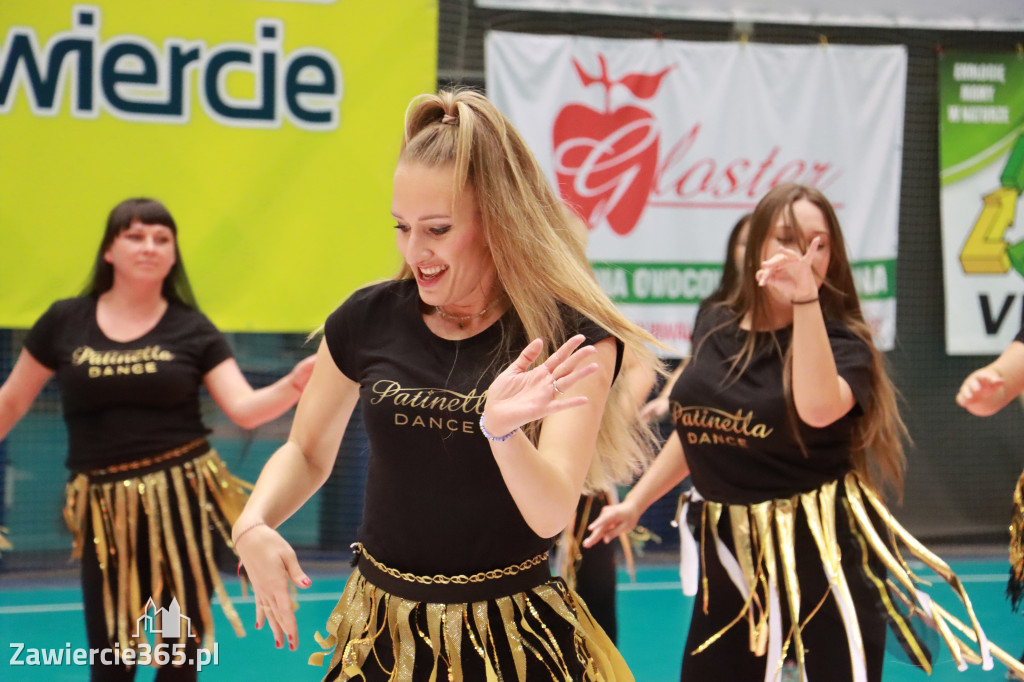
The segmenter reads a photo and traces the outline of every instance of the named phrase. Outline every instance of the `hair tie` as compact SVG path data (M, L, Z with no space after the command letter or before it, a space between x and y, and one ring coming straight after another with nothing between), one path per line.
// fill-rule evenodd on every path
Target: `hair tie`
M451 125L458 125L459 120L457 116L450 114L446 114L442 117L441 122L442 124Z

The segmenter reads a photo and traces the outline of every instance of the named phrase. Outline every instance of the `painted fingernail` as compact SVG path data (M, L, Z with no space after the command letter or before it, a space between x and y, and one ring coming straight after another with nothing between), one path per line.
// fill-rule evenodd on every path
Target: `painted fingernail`
M282 643L279 639L275 639L275 642L276 648L280 649L282 645Z
M306 587L308 587L312 585L311 580L307 577L302 580L302 585Z

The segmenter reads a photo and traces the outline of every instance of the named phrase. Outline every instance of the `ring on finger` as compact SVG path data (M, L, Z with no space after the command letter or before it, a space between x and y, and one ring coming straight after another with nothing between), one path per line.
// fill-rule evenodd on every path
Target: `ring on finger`
M560 395L564 396L566 394L561 390L560 390L557 384L557 379L553 378L552 381L552 386L555 392Z

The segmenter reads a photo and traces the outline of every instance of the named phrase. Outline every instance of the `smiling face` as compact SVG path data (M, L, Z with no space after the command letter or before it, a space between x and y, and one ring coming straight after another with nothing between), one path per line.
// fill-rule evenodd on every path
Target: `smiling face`
M115 281L122 280L162 283L167 276L175 262L175 235L170 227L158 224L146 224L134 219L128 228L118 234L104 254L104 260L113 266Z
M396 222L398 250L417 281L420 297L426 305L442 307L447 314L458 315L475 314L484 309L492 299L496 273L492 257L479 220L475 196L471 187L465 187L455 203L454 168L450 166L436 168L408 161L399 163L394 176L392 214Z

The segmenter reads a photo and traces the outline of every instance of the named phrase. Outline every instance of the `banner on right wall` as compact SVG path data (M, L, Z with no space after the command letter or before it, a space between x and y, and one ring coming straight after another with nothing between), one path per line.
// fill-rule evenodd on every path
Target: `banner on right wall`
M946 348L949 355L998 354L1012 341L1024 322L1024 218L1020 196L1024 188L1024 57L1017 54L946 52L939 60L941 217L946 311Z

